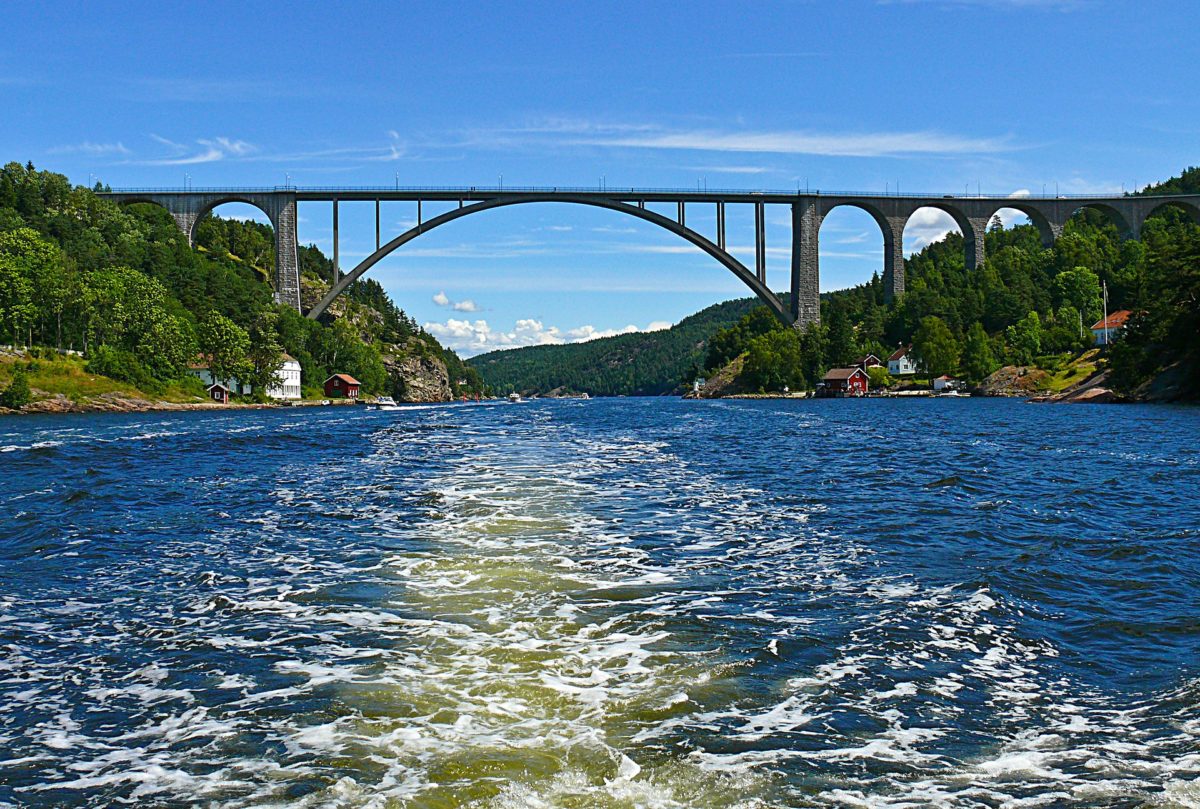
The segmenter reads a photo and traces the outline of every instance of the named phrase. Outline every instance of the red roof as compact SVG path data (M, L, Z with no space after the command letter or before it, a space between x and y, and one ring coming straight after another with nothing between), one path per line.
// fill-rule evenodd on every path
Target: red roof
M861 368L855 367L851 368L836 368L830 369L824 377L824 381L836 381L847 380L856 375L865 375Z
M361 385L359 381L348 375L338 373L340 374L334 374L325 380L326 383L336 378L341 380L347 384L352 385Z
M895 361L904 357L907 353L910 347L908 346L902 346L889 356L888 361Z
M1092 330L1111 329L1115 329L1123 327L1132 314L1131 310L1119 310L1109 314L1108 319L1096 322L1091 328Z
M218 389L228 393L233 391L223 384L219 383L214 383L206 388L207 391L211 391L215 389Z

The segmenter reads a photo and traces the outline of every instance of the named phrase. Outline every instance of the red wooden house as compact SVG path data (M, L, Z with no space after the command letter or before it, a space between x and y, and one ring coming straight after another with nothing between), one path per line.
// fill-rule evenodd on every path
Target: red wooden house
M214 383L206 388L211 399L222 404L228 404L230 394L231 390L223 384L219 383Z
M358 399L361 382L346 374L332 374L324 383L324 392L327 397L334 398L345 398Z
M862 396L867 393L869 377L861 367L853 367L849 368L833 368L823 377L824 395L835 397Z

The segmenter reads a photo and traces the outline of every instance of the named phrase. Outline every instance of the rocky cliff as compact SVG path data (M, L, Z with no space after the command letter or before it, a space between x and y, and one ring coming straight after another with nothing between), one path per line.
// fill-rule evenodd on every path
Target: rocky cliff
M453 395L446 366L440 358L427 354L396 351L384 354L383 361L391 380L392 395L398 401L421 403L450 401Z

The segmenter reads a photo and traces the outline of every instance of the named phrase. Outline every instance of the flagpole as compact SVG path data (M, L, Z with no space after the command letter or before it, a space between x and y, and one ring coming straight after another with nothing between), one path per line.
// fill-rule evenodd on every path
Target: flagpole
M1103 316L1102 327L1104 338L1104 344L1106 347L1109 343L1109 332L1107 320L1107 301L1108 301L1106 281L1102 281L1103 299Z

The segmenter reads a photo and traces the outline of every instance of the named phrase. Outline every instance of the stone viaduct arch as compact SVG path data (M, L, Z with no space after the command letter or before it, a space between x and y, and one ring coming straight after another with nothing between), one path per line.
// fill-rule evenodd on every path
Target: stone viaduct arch
M276 300L300 310L296 231L298 201L333 202L334 215L334 266L338 267L337 208L341 201L367 201L376 203L376 250L344 277L336 279L331 291L308 315L317 318L340 293L389 253L427 231L472 213L523 203L560 202L589 205L628 214L664 228L711 255L750 288L782 322L802 327L820 321L818 240L821 222L834 209L848 205L866 211L881 229L884 246L883 279L888 300L903 295L905 288L903 234L906 223L918 209L931 206L950 214L963 234L966 268L975 270L985 259L984 235L991 219L1000 209L1013 208L1027 215L1038 229L1043 245L1052 246L1071 216L1084 207L1099 210L1111 219L1124 239L1137 239L1147 217L1166 205L1178 206L1200 224L1200 195L1053 197L918 196L769 192L570 188L281 188L269 189L125 189L103 194L121 204L144 202L160 205L169 211L191 244L197 220L218 205L228 202L244 202L265 212L276 231L276 270L273 282ZM791 305L787 308L766 283L765 206L786 204L792 210ZM753 272L725 249L725 205L751 204L755 212L755 267ZM418 225L384 244L380 240L379 203L383 200L417 202ZM702 203L716 206L716 240L711 240L684 222L687 207ZM422 223L420 214L422 202L457 203L457 207ZM678 205L675 219L647 209L647 203Z
M158 205L170 212L180 230L184 233L190 246L194 246L196 224L219 205L234 202L245 203L261 210L270 220L275 236L275 276L272 280L275 300L299 310L300 306L297 244L296 237L297 207L295 195L271 191L228 191L187 193L146 191L114 192L107 195L121 205L144 203Z

